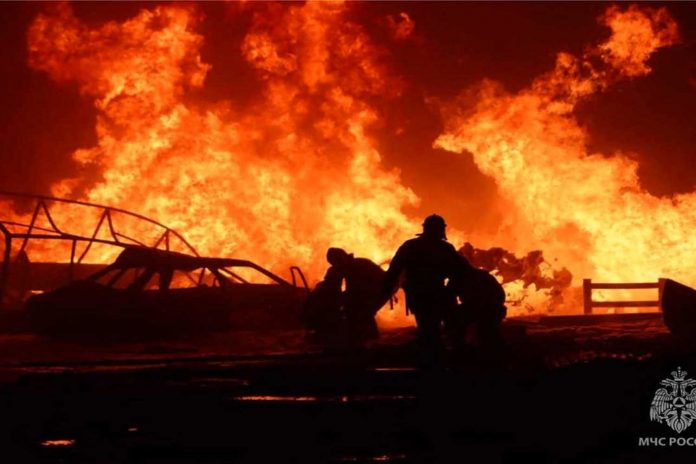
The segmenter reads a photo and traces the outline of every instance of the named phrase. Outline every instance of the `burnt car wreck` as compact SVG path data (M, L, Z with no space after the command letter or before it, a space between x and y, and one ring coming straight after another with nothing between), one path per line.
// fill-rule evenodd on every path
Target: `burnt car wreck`
M113 207L60 198L10 192L0 192L2 215L0 221L0 254L0 326L7 330L27 330L54 337L85 340L130 340L189 335L240 328L300 328L299 314L308 292L306 279L298 267L290 268L290 282L252 262L238 259L200 257L194 247L178 232L148 217Z
M170 251L134 246L125 248L112 264L86 278L28 299L25 305L30 324L37 333L54 337L77 339L136 339L190 335L235 329L288 328L301 327L299 316L308 292L306 281L300 269L295 267L291 268L291 283L252 262L238 259L197 257Z

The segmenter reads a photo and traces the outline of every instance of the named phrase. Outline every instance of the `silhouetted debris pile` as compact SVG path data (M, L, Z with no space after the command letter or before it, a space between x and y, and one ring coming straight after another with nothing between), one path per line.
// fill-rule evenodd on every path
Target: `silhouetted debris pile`
M554 307L563 301L563 293L572 283L572 273L564 267L555 270L544 258L542 250L534 250L519 259L515 254L500 247L494 247L487 249L480 249L475 247L467 241L458 252L469 261L472 266L489 271L498 277L503 285L516 281L520 281L525 289L533 285L537 291L547 289L550 297L550 307Z

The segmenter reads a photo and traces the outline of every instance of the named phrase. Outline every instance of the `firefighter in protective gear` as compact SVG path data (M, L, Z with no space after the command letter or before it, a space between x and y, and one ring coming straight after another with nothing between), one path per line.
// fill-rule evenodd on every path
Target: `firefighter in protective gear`
M350 343L361 342L378 337L378 330L375 319L376 312L389 300L382 292L385 272L379 265L366 258L357 258L340 248L330 248L327 252L327 260L331 265L327 271L323 280L317 287L308 301L307 311L316 322L316 329L335 341L337 336Z
M407 308L415 315L418 328L418 338L421 356L421 363L427 366L436 363L442 349L441 334L441 326L444 315L455 303L454 293L445 284L450 279L457 278L468 263L446 239L446 223L440 215L430 215L423 221L423 232L415 238L408 240L401 245L392 259L385 280L385 293L391 295L398 287L400 282L405 292Z

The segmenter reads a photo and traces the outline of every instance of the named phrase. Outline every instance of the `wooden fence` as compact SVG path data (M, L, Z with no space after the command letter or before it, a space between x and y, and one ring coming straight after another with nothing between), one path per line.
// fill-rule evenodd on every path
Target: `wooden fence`
M664 279L660 279L656 282L640 283L593 283L591 279L583 279L583 290L584 314L592 314L593 308L606 307L616 308L635 307L661 307L662 294L664 283ZM599 289L657 289L658 293L657 300L653 300L625 301L627 300L595 301L592 300L592 291Z

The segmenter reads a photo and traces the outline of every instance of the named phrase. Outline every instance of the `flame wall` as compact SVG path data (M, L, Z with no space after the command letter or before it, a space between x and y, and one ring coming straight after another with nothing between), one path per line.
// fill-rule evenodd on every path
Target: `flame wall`
M559 52L554 70L537 77L529 87L515 94L507 92L494 82L487 81L462 93L457 101L443 104L446 129L434 144L453 152L471 152L481 170L495 179L509 215L500 231L499 241L514 249L539 247L568 266L574 274L612 282L653 281L662 276L678 276L692 284L696 283L692 262L696 252L696 240L689 232L696 223L696 195L687 194L666 198L655 197L642 189L638 180L636 162L620 153L608 155L588 152L586 132L572 113L578 103L622 80L647 75L651 70L646 61L660 48L674 44L678 39L677 25L665 9L610 6L599 20L612 31L607 41L588 48L581 57Z
M404 206L417 202L414 194L400 183L398 172L384 169L369 130L378 117L368 100L398 96L400 84L379 62L381 50L369 41L361 26L345 20L345 4L313 3L305 5L268 5L256 12L240 51L263 84L263 97L242 114L226 102L203 106L186 100L187 91L203 85L210 66L201 61L200 50L204 38L195 31L199 16L194 6L159 6L143 10L131 20L89 28L77 20L67 4L36 18L29 32L30 64L58 80L76 80L82 93L93 99L99 111L97 122L98 145L73 153L78 163L99 165L103 180L90 187L85 197L94 202L120 206L152 217L184 233L202 254L249 257L275 269L297 262L316 277L324 266L323 256L328 246L340 246L382 262L389 257L405 230L414 230L413 222L402 212ZM68 197L81 179L68 179L53 187L54 193Z
M150 5L117 21L92 21L79 18L68 3L46 6L32 19L28 33L28 65L61 85L76 85L82 98L93 102L96 113L95 142L71 153L76 170L51 186L53 194L108 204L142 213L184 233L202 254L247 257L275 270L298 263L316 280L323 274L325 248L339 246L382 263L402 241L418 231L423 212L412 188L414 177L403 176L384 156L386 148L379 135L387 122L398 119L397 132L434 119L430 132L417 134L424 145L447 151L450 158L472 156L477 169L494 182L490 198L480 200L501 219L493 225L476 196L478 185L465 195L449 170L418 185L423 203L433 204L430 198L446 199L448 211L459 209L475 219L448 234L457 247L467 238L476 244L504 246L520 254L539 248L554 266L569 268L574 276L616 281L644 281L667 275L696 285L696 273L690 270L696 244L689 234L695 218L693 193L666 198L654 196L641 188L635 159L620 153L591 153L588 132L576 117L579 106L616 86L651 74L650 57L679 41L678 25L666 9L629 5L608 7L598 19L608 38L575 54L559 50L554 66L514 92L490 78L469 87L452 80L447 85L465 87L456 99L417 93L417 85L401 73L404 63L428 67L396 52L395 43L428 50L428 38L419 34L419 24L406 12L364 19L360 4L319 2L302 4L234 4L226 7L230 34L241 34L240 46L217 52L241 62L221 85L246 89L244 72L250 72L257 88L246 104L226 98L203 98L212 71L202 52L209 38L202 33L203 7L194 4ZM400 113L407 106L433 111L410 125ZM544 309L543 294L536 309ZM410 161L420 155L409 151Z

